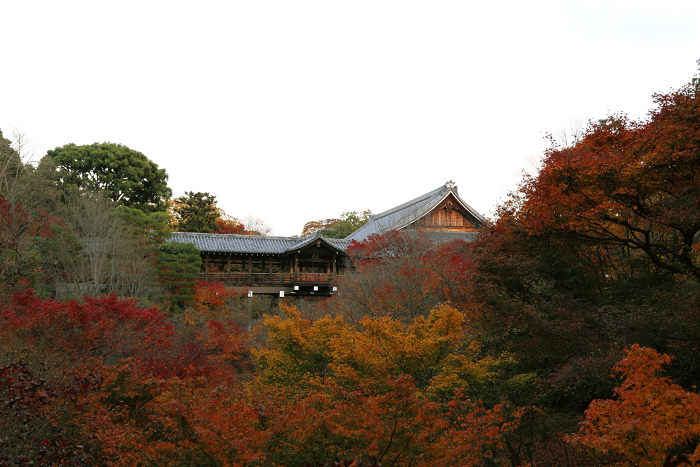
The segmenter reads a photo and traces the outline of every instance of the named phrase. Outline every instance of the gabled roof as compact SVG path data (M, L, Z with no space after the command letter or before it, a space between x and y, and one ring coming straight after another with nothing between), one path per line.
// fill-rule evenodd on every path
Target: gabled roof
M396 230L404 228L427 214L436 207L452 193L465 211L482 223L486 222L485 218L459 197L456 186L450 181L434 190L396 207L375 215L364 225L348 236L346 240L350 241L354 240L361 241L371 235L384 233L391 230ZM465 235L472 238L474 233Z
M350 242L344 239L330 239L322 237L320 232L308 237L281 237L250 235L223 234L184 232L173 232L171 238L166 241L171 242L192 243L202 251L216 253L270 254L276 254L283 255L305 247L319 240L335 250L344 251Z

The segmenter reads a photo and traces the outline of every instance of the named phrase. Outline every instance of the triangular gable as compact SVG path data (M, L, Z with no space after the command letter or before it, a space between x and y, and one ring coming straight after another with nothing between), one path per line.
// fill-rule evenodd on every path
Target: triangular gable
M445 185L403 204L374 216L364 225L347 237L346 240L352 240L361 241L371 235L384 233L391 230L400 230L419 223L421 219L428 215L447 199L453 200L457 208L473 219L476 229L486 222L485 218L459 197L456 187L453 182L447 182Z
M439 230L454 231L476 231L482 226L484 221L482 215L475 216L472 209L452 191L448 191L435 205L419 218L403 225L399 229Z
M321 231L319 231L308 237L302 237L300 242L288 248L286 253L291 253L295 251L298 251L314 244L318 243L322 244L332 250L338 252L343 253L348 242L333 242L332 239L327 239L323 237Z

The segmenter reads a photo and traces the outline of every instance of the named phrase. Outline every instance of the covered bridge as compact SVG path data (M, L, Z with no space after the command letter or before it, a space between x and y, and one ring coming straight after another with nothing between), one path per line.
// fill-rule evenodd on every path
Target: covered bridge
M247 289L255 293L309 296L330 296L336 291L336 278L344 272L347 245L354 241L362 241L371 235L382 234L391 230L420 231L427 232L435 241L442 242L458 238L468 241L472 240L486 219L459 197L455 184L450 181L434 190L398 206L373 216L366 224L344 239L324 238L321 231L309 237L283 237L181 232L174 232L169 241L192 243L201 250L203 264L199 279L212 282L224 282L230 289L242 291Z
M311 295L329 295L333 293L337 274L342 274L345 260L345 250L350 241L342 239L330 239L322 237L320 233L305 238L182 232L173 232L170 241L192 243L202 252L203 265L198 279L210 282L222 282L234 290L242 291L247 288L255 293Z

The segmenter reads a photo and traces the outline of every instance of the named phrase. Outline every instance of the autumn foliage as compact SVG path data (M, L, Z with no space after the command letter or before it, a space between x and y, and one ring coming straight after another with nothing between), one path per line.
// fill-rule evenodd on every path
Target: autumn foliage
M677 91L653 96L658 107L649 112L648 121L631 122L623 115L613 115L606 119L591 123L580 141L572 147L562 148L555 146L547 153L538 176L525 180L521 188L522 204L516 206L515 220L533 232L567 234L589 243L611 246L642 253L658 268L674 273L691 275L700 280L700 272L697 260L697 240L700 229L700 181L696 175L700 162L700 81L695 80Z
M264 415L278 443L272 453L273 459L299 459L313 464L357 456L391 465L412 465L418 462L427 466L476 465L498 445L500 431L505 422L501 415L502 404L488 405L479 399L486 394L474 389L467 391L464 376L469 375L477 382L488 364L479 360L464 327L464 315L452 307L441 306L407 326L394 319L365 319L361 330L355 330L340 318L324 318L313 323L302 318L296 310L287 307L288 319L269 318L266 323L271 333L270 340L273 347L254 352L260 371L256 384L260 393L272 398L274 403L265 405ZM465 355L456 355L459 348Z
M353 242L348 248L348 254L353 260L354 269L342 279L343 296L339 304L347 314L361 316L380 316L385 314L409 320L421 315L443 301L465 306L465 282L471 262L466 249L466 242L458 240L446 243L436 243L425 233L412 234L401 231L390 231L383 235L372 236L363 242Z
M167 243L168 219L122 208L130 239L142 247L128 268L138 263L154 276L140 288L149 291L138 298L122 289L100 296L100 284L76 283L74 292L89 288L93 294L69 301L59 293L71 271L65 265L81 265L87 255L69 224L17 200L0 199L0 465L157 465L270 466L571 467L700 465L700 364L700 264L700 81L694 80L679 90L654 96L656 105L646 120L634 122L619 113L591 123L571 147L552 144L537 174L527 177L473 241L435 242L426 231L390 231L349 245L349 262L331 299L276 298L264 302L258 319L247 301L224 284L196 281L202 258L194 244ZM207 193L192 193L172 206L182 229L197 224L202 232L243 233L240 221L225 215ZM365 211L305 226L341 236L371 214ZM99 252L100 241L82 242L83 247ZM109 253L103 265L115 264Z
M700 395L685 390L668 378L658 375L672 360L669 356L635 344L626 350L626 357L615 366L615 370L622 375L623 381L615 390L615 400L594 400L586 411L586 418L581 424L580 433L567 437L571 443L602 451L617 453L625 458L631 465L643 467L659 466L674 457L682 457L695 465L700 459Z
M0 199L0 298L4 293L31 285L41 278L44 267L44 263L47 259L43 253L42 248L44 240L53 236L52 225L60 223L59 219L53 218L42 212L33 213L21 203L12 203L5 199Z

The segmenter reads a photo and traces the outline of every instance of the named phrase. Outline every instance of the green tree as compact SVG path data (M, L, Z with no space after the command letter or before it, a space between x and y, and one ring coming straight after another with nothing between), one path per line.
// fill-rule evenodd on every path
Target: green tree
M194 244L188 243L169 242L159 246L160 252L156 258L156 262L160 281L168 290L171 306L179 310L194 300L194 286L201 267L201 260L200 251Z
M139 244L149 248L156 248L164 243L171 235L169 224L169 215L164 212L145 213L138 209L125 206L121 206L117 208L118 214L129 227Z
M185 195L176 199L173 208L177 231L209 233L216 231L218 229L217 220L219 217L219 211L216 205L216 197L206 192L186 192Z
M302 236L311 235L317 231L321 230L324 237L331 238L345 238L367 222L373 215L371 210L360 211L344 212L339 219L327 219L319 221L313 221L305 224Z
M72 143L49 151L45 159L54 163L60 174L60 184L65 188L76 187L82 190L98 191L105 190L111 200L121 205L134 207L147 212L166 211L166 202L173 192L167 185L168 176L165 170L160 168L143 154L120 144L110 143L97 143L79 146Z

